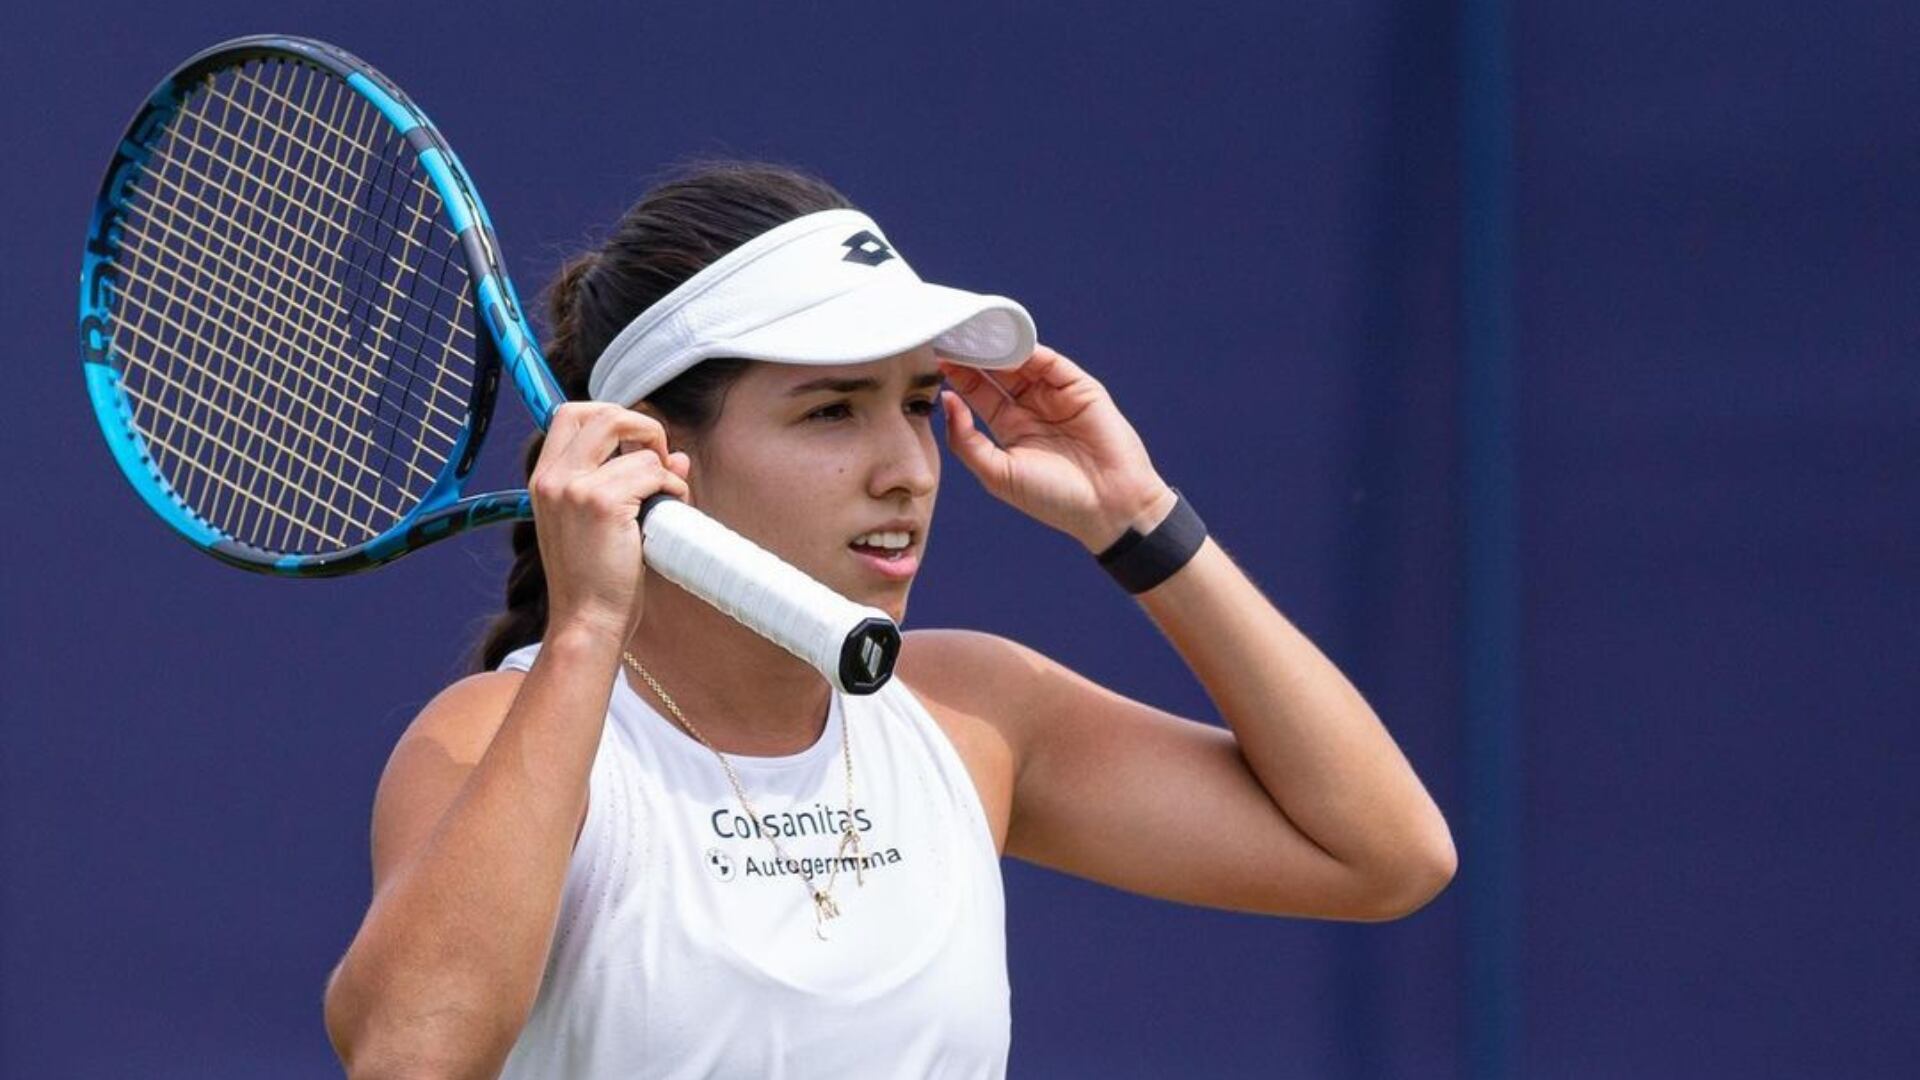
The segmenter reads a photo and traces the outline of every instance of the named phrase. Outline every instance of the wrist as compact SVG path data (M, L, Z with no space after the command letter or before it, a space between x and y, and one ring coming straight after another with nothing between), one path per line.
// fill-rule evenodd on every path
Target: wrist
M626 627L612 620L583 615L572 615L551 620L543 641L543 648L592 656L611 656L616 660L626 647L629 634Z
M1204 544L1208 534L1204 523L1192 506L1177 490L1171 489L1172 507L1162 514L1157 508L1137 520L1154 522L1148 529L1130 528L1111 545L1096 555L1097 562L1131 594L1137 595L1155 588L1189 564Z
M1081 542L1090 554L1098 556L1131 532L1143 535L1150 533L1166 520L1179 501L1179 493L1163 482L1156 482L1156 486L1147 495L1129 501L1128 505L1104 521L1091 537L1082 537Z

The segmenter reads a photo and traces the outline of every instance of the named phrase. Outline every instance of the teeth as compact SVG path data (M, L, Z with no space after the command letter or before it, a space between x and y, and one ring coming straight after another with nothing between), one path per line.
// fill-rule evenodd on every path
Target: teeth
M857 546L866 546L893 549L904 549L911 543L911 534L907 532L874 532L857 537L852 543Z

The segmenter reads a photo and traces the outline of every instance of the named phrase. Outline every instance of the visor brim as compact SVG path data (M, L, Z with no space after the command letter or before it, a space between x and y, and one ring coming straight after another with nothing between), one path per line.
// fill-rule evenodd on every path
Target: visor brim
M1029 312L1012 300L907 278L850 291L726 341L713 343L704 353L778 362L809 364L862 363L898 355L930 343L940 355L960 364L992 369L1018 366L1032 354L1038 338Z

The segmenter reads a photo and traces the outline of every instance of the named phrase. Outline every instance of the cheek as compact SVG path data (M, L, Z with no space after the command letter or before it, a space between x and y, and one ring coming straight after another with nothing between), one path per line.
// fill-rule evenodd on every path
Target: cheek
M752 455L738 460L739 468L734 500L741 511L775 529L802 526L817 514L817 507L824 498L844 488L852 470L842 455L828 454L799 442L769 443Z
M713 501L714 511L735 514L742 525L750 524L769 540L786 531L790 541L805 536L818 519L818 509L824 500L844 499L857 481L858 463L849 459L849 448L832 439L783 438L763 434L750 451L730 446L722 470L724 477L715 478ZM930 424L920 428L917 451L937 486L942 475L943 455L939 438Z

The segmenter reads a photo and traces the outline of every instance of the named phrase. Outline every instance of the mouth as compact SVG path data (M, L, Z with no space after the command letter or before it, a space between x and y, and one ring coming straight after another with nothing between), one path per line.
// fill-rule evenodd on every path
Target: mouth
M922 538L917 531L901 529L897 530L881 530L861 535L848 544L848 549L867 570L890 581L903 581L911 579L917 571Z

